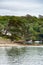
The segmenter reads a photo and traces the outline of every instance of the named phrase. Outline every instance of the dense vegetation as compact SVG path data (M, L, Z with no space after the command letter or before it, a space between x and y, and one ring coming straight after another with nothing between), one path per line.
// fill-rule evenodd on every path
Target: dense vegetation
M39 17L41 18L38 17L37 19L37 17L29 15L25 15L27 16L0 16L0 36L3 36L2 32L5 31L6 31L4 35L7 37L8 37L12 40L20 40L18 39L27 40L43 40L43 17ZM9 36L5 35L9 32L11 33L11 36L7 35Z

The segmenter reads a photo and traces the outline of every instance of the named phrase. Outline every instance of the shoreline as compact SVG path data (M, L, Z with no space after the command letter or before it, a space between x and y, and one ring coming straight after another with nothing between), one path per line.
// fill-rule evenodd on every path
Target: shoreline
M22 44L14 43L15 44L9 43L11 44L5 43L7 44L3 43L0 43L0 47L43 47L43 45L30 45L24 44L26 45Z
M28 47L26 46L31 47L43 47L43 44L33 44L35 45L31 44L33 45L25 44L15 43L9 39L6 39L0 38L0 47L16 47L14 46L19 47L19 46L22 47Z

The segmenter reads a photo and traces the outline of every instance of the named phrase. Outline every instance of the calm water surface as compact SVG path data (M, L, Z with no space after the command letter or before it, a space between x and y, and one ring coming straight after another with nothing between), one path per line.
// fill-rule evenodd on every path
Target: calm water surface
M43 65L43 47L0 47L0 65Z

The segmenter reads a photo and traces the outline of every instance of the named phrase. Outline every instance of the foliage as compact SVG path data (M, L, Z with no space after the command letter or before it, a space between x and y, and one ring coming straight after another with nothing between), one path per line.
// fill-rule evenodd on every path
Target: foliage
M34 40L38 40L42 39L43 41L43 37L40 36L43 35L43 18L38 18L34 16L28 15L24 16L0 16L0 31L4 29L5 31L6 29L6 35L8 31L9 32L11 33L11 37L10 37L13 41L14 39L17 40L21 39L26 40L30 40L30 39Z

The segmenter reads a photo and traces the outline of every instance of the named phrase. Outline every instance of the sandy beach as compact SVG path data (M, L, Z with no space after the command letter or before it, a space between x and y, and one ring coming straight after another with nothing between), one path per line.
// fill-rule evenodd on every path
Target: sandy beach
M43 47L43 45L38 45L34 44L36 45L31 45L25 44L15 43L9 39L6 39L0 38L0 47L6 47L17 46L25 46L34 47L38 46L36 47L41 47L39 46Z

